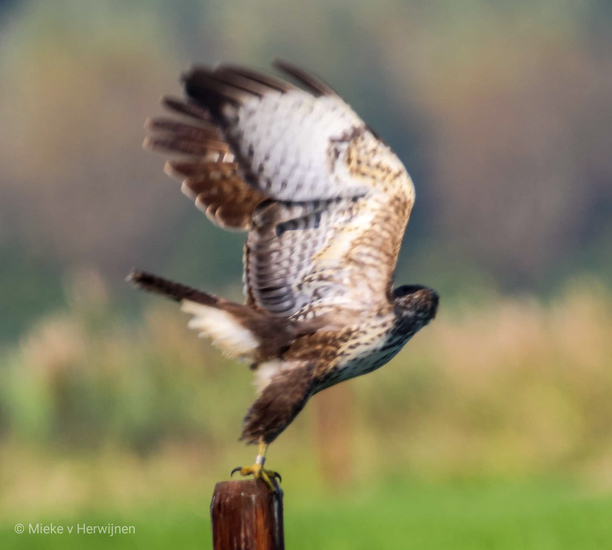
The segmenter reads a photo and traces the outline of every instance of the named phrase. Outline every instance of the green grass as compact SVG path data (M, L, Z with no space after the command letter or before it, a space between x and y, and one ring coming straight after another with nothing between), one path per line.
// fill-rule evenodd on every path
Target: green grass
M612 496L591 494L565 484L543 483L474 483L429 485L406 484L386 485L326 495L311 493L304 499L299 491L286 488L285 505L286 546L290 550L308 549L331 550L388 549L518 550L609 549L612 545ZM190 501L157 503L119 515L108 510L89 510L77 518L24 518L24 524L30 521L53 522L57 525L73 525L80 523L99 525L109 523L135 525L136 533L132 535L52 535L14 534L12 525L3 525L0 531L0 548L78 549L82 548L151 549L161 548L199 549L211 547L208 514L208 496Z

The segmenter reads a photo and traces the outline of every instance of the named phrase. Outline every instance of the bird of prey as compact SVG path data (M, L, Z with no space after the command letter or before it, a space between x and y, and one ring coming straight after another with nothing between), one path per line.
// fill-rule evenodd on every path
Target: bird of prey
M266 449L302 410L311 396L335 384L372 371L386 364L416 332L434 318L438 305L437 292L420 285L393 286L396 260L415 197L413 184L403 164L391 150L326 83L287 62L277 61L274 65L295 83L243 67L221 64L214 67L196 66L183 75L185 98L164 97L161 102L172 115L147 120L150 134L143 147L179 155L167 162L165 172L182 181L182 190L220 228L247 232L243 261L246 302L242 305L144 272L135 272L128 278L137 286L181 302L182 310L193 316L188 325L230 355L248 363L255 374L259 394L244 418L241 440L260 445L254 465L239 469L242 475L253 475L273 488L277 473L264 468Z

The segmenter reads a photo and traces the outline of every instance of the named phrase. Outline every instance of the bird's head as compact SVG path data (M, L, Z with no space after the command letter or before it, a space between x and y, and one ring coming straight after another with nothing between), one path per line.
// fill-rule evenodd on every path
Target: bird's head
M427 287L420 285L403 285L394 289L393 293L396 310L400 315L411 316L417 316L425 324L432 320L435 316L438 308L439 298L438 294L433 290Z

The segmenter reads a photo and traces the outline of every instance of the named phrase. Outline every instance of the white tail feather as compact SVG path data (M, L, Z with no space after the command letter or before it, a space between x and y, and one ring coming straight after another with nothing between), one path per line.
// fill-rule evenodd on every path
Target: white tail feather
M227 311L213 307L185 300L181 305L181 310L194 316L188 323L189 328L199 331L199 336L211 338L214 344L230 356L247 359L253 357L256 353L259 343L255 336Z

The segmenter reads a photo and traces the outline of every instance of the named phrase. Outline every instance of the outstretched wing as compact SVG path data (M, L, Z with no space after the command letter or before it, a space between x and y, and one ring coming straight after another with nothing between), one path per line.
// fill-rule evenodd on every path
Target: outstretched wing
M245 280L248 304L281 316L308 317L339 307L368 310L388 303L397 256L414 198L413 184L398 158L328 86L297 68L285 63L276 65L300 83L303 89L285 81L243 68L222 65L214 68L195 67L183 77L189 101L172 106L198 123L173 128L168 120L151 123L157 133L148 144L198 157L194 160L170 163L171 172L187 178L184 184L210 216L221 225L249 230L245 253ZM212 179L209 163L227 165L228 173ZM232 191L217 191L220 182ZM228 218L241 221L231 223L223 222ZM233 215L223 217L225 208Z

